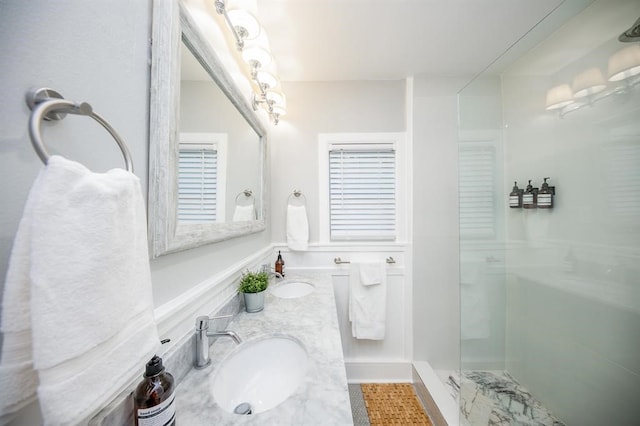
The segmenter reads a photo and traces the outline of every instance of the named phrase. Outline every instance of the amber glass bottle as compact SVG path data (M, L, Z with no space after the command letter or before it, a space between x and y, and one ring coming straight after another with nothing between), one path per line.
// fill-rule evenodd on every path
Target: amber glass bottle
M280 251L279 251L277 259L275 263L275 267L274 268L276 273L278 273L284 276L284 265L285 263L283 259Z
M166 425L175 426L175 408L174 379L172 375L165 371L162 363L162 359L156 355L146 364L144 379L136 388L133 395L134 399L134 410L135 426Z

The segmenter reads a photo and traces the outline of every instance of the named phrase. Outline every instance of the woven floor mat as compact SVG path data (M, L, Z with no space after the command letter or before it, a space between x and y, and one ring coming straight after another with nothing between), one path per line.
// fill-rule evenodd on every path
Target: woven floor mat
M404 384L362 384L361 386L370 421L372 426L385 425L418 425L433 426L423 409L421 404L417 398L412 385Z

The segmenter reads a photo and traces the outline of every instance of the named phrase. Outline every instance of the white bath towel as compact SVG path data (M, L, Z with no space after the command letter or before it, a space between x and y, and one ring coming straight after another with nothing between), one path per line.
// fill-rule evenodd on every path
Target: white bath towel
M256 220L255 210L253 204L249 205L236 205L233 217L233 222L244 221L251 221Z
M0 374L0 414L6 416L33 399L36 385L44 422L48 425L64 425L79 424L110 400L144 369L144 365L158 349L160 344L154 319L146 233L146 216L138 178L129 172L117 168L102 174L92 173L83 166L58 156L52 156L37 178L30 193L14 244L3 295L2 330L4 336Z
M352 262L350 266L349 285L349 319L352 325L352 336L358 339L383 340L385 336L386 326L386 266L385 262L369 263L358 263ZM363 276L367 279L367 283L362 281Z
M286 229L288 248L295 251L303 251L308 249L309 233L309 225L307 217L306 207L304 205L298 206L289 204L287 208Z

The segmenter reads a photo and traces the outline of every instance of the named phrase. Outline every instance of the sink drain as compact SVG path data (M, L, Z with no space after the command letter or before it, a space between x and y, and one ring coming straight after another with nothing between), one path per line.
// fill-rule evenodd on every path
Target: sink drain
M241 403L235 407L234 412L235 414L246 415L252 414L251 406L248 402L244 402L242 403Z

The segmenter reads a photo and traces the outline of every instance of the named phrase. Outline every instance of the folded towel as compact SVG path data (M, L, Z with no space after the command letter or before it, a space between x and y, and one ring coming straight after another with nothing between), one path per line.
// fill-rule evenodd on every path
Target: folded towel
M300 206L290 205L289 203L287 210L286 229L288 249L299 251L303 251L308 249L309 233L309 226L307 216L306 208L304 205Z
M250 205L236 205L233 217L233 222L244 221L252 221L256 219L255 211L254 207L251 203Z
M160 346L154 319L146 233L146 215L138 177L124 170L115 169L103 174L92 173L82 165L53 155L39 175L30 193L14 244L3 296L2 329L4 336L0 374L0 414L5 415L18 409L34 398L35 384L39 382L37 391L45 424L63 425L80 423L112 399L136 376ZM8 387L5 383L17 383L19 387Z
M349 319L352 324L352 336L359 339L383 340L385 336L386 312L386 265L382 261L375 264L363 263L361 264L352 262L350 266L349 285ZM369 272L377 269L378 273L376 279L377 283L364 284L362 280L362 274L369 278L373 275Z
M359 265L360 269L360 276L361 284L365 286L381 284L384 277L386 273L385 263L379 262L372 263L362 263Z

